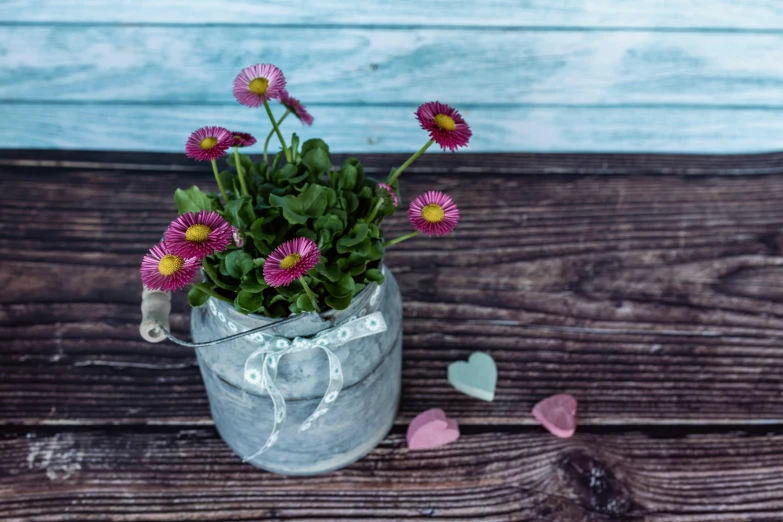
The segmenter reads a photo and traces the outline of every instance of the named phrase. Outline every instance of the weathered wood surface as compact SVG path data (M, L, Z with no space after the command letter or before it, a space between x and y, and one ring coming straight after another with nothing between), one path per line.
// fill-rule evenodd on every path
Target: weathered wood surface
M578 151L715 152L717 142L721 153L783 150L783 109L735 107L728 112L721 107L580 107L468 106L464 112L474 132L469 150L504 152L518 150L561 152ZM9 103L0 105L0 139L7 146L104 150L112 147L143 151L181 151L190 133L207 124L218 124L264 136L270 129L262 113L239 105L223 106L194 105L160 106L76 103L72 105ZM378 152L414 151L421 147L428 137L414 119L415 103L408 106L375 107L371 106L313 107L312 112L317 120L313 127L304 127L295 122L283 124L286 134L296 132L303 139L318 137L326 139L333 151L360 150Z
M650 156L645 175L583 176L518 176L476 172L427 174L426 164L463 165L462 155L433 157L405 180L404 198L434 187L450 192L462 209L462 222L449 238L405 242L389 252L388 263L398 276L405 300L405 382L401 424L426 407L457 404L463 424L530 424L530 406L546 395L561 391L579 396L582 424L777 423L783 418L779 400L783 389L783 328L781 235L783 176L703 177L652 175L656 160ZM148 345L138 337L139 260L175 214L170 195L177 186L211 185L209 170L94 170L4 166L0 185L2 232L0 237L3 337L0 421L13 424L112 423L123 424L210 423L209 414L192 352L170 344ZM447 364L476 350L489 351L500 364L498 393L492 405L462 399L443 379ZM177 334L187 335L187 308L180 300L172 319ZM409 227L402 212L387 227L390 238L406 232ZM492 159L493 169L520 168L513 155ZM370 159L383 173L403 159L388 155L381 161ZM682 158L678 168L686 170L699 161ZM777 156L770 156L769 168L780 173ZM165 165L165 155L152 161Z
M175 213L170 195L175 187L195 183L210 187L210 171L178 155L0 151L0 424L0 521L111 520L424 519L595 522L603 520L701 522L724 521L780 521L783 510L783 409L783 280L782 235L783 155L740 156L428 155L404 176L404 201L427 188L448 191L460 205L463 218L452 236L403 242L387 257L405 298L403 403L393 434L371 455L343 471L309 479L272 476L240 463L215 433L192 351L167 343L149 345L139 339L139 259ZM490 405L458 394L445 382L446 365L477 350L489 351L499 363L497 398ZM463 426L463 439L441 450L412 454L405 449L403 430L413 415L429 407L442 407ZM533 423L528 412L536 401L555 392L571 392L579 399L580 428L572 440L558 440ZM380 177L404 158L396 155L363 156L368 171ZM179 294L171 321L177 335L187 336L187 305ZM402 212L389 223L390 237L408 231Z
M420 145L411 113L420 103L437 98L463 109L474 130L471 151L606 152L757 152L783 149L783 59L783 8L774 0L711 0L633 2L562 0L456 2L368 1L358 7L337 2L239 1L228 4L181 0L103 1L10 0L3 3L0 24L0 147L179 151L189 132L205 124L237 124L258 129L264 114L237 106L231 94L231 82L241 68L261 61L275 63L286 72L291 92L310 106L316 117L315 133L328 136L333 150L370 153L403 151Z
M742 106L783 108L783 63L783 35L762 33L661 33L652 38L645 32L527 31L478 31L466 29L311 28L304 42L301 28L214 27L210 26L161 27L61 26L0 28L0 100L33 103L41 102L128 103L147 106L204 104L237 107L231 83L242 67L262 60L280 65L285 73L289 90L317 113L316 104L347 105L356 112L366 105L416 106L433 98L455 104L461 108L565 105L614 107L632 105L678 108ZM265 113L243 109L262 123ZM408 121L385 122L399 127ZM322 133L335 128L319 125Z
M440 26L499 28L605 28L674 28L682 30L706 29L779 30L783 24L783 7L775 0L690 0L686 2L675 0L647 0L643 2L618 2L614 0L525 0L483 0L479 2L436 0L421 2L414 0L365 0L359 5L337 1L273 0L258 2L251 0L236 0L226 4L197 0L184 3L179 0L115 0L109 4L101 0L4 0L3 22L10 23L122 23L172 25L176 24L283 25L317 26L321 25Z
M783 435L776 433L695 434L685 438L656 438L636 433L603 435L579 434L567 442L539 432L468 434L441 451L408 452L402 434L391 435L375 452L349 468L322 477L288 478L263 473L238 461L211 429L117 432L98 431L8 432L0 442L0 518L4 520L76 521L89 520L276 520L293 518L311 520L423 520L427 519L562 522L595 522L611 520L668 522L779 521L783 486Z

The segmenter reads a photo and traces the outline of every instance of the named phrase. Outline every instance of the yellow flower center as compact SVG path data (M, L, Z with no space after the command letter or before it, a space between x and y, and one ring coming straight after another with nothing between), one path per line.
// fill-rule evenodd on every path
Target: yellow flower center
M428 204L421 210L421 215L427 222L432 223L438 223L442 221L445 214L443 209L440 205L434 204Z
M202 150L209 150L213 148L217 145L218 141L218 139L214 137L209 137L202 139L199 145Z
M251 92L260 96L265 94L267 90L269 85L269 81L265 78L255 78L250 82L248 87Z
M439 114L434 117L434 121L442 130L449 131L454 131L456 128L456 124L454 120L450 117L443 114Z
M161 274L165 276L168 276L173 274L180 270L184 264L184 258L175 255L169 254L163 257L159 262L158 269Z
M300 261L302 256L298 253L292 253L284 258L281 262L281 269L288 270L294 268Z
M201 224L194 224L187 229L185 235L185 239L190 242L202 243L207 240L211 230L208 226Z

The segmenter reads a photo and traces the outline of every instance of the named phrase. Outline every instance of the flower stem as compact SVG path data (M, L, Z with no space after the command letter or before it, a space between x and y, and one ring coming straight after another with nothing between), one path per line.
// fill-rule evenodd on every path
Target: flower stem
M211 162L213 169L214 175L218 186L225 201L227 204L229 200L224 188L221 180L219 174L217 165L216 160L212 159Z
M384 243L383 246L386 247L391 246L411 238L416 236L420 234L419 230L414 232L404 235Z
M434 142L434 140L430 140L418 151L414 154L400 166L388 180L387 183L391 186L397 179L403 171L426 151Z
M371 212L367 219L367 223L371 223L377 215L378 211L382 208L384 204L384 200L381 198Z
M278 137L282 146L287 161L290 163L291 161L290 151L288 149L284 139L280 132L270 107L269 106L268 101L264 100L264 105L271 122L274 130Z
M316 299L312 291L309 286L305 281L304 276L299 278L299 279L305 290L316 312L320 312Z
M268 155L267 157L268 146L272 136L275 132L275 129L272 129L269 133L266 139L264 146L264 153L263 151L264 158L264 162L268 164ZM279 127L291 111L287 110L281 118L277 122L277 126Z
M237 170L242 192L242 195L249 195L241 164L240 157L238 149L239 147L235 145L234 150L235 165Z

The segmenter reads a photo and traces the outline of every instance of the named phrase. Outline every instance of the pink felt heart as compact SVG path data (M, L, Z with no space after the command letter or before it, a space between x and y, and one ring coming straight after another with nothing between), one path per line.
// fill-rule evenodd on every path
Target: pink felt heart
M457 422L453 419L447 418L445 412L440 409L431 409L417 415L410 424L407 431L407 441L409 449L414 450L420 450L431 449L439 447L455 441L459 438L460 434Z
M549 431L558 437L565 438L571 437L574 433L576 428L576 419L577 401L572 395L566 394L556 394L541 401L535 405L532 411L532 415Z

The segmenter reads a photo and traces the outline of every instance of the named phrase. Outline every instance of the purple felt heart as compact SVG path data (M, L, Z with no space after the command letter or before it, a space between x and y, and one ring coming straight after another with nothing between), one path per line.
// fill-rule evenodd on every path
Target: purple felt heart
M559 394L546 398L535 405L532 411L532 415L549 431L558 437L565 438L571 437L574 433L576 428L576 419L577 401L572 395L566 394Z
M410 424L407 431L407 441L409 449L414 450L420 450L437 448L457 440L460 435L458 425L456 420L448 418L443 410L439 409L431 409L417 415Z

